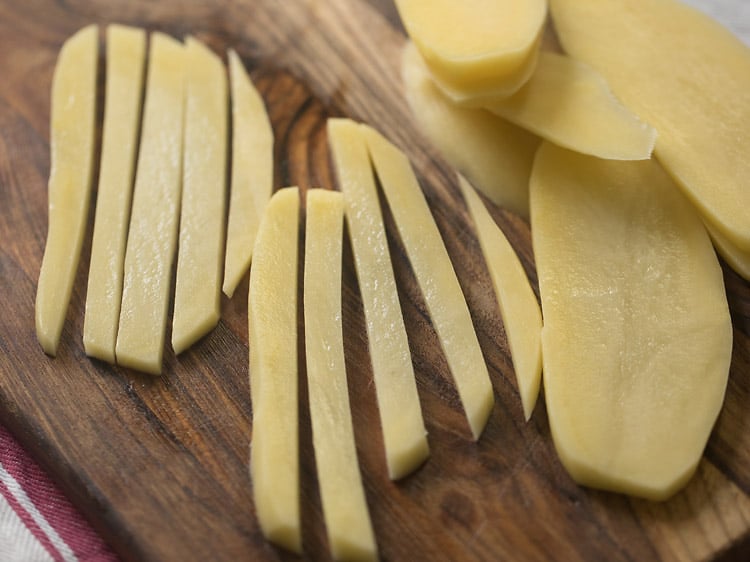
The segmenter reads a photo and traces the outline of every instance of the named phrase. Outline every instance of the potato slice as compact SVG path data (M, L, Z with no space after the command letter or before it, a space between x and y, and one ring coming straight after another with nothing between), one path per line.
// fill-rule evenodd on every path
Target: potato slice
M124 266L123 291L116 348L116 359L118 364L153 374L160 374L162 361L173 265L175 256L180 202L182 149L183 139L184 49L181 43L157 31L151 35L150 54L143 115L141 138Z
M231 48L228 52L232 102L232 160L231 185L224 274L223 292L230 298L249 267L259 222L272 191L273 185L273 132L262 98L248 76L238 55Z
M248 300L249 372L253 418L250 466L256 512L263 533L269 540L295 552L301 552L298 414L297 325L297 304L299 193L297 188L283 188L272 197L261 220L254 250L254 261L250 276Z
M112 363L115 363L115 348L121 303L125 249L132 196L145 64L146 38L144 30L114 24L107 27L107 47L105 104L98 192L88 282L84 322L83 341L87 355Z
M512 95L527 81L535 67L548 5L545 0L466 0L459 2L452 0L396 0L396 5L405 28L424 58L435 80L445 95L455 103L474 105L488 98Z
M525 418L528 422L536 403L540 387L542 363L541 350L541 337L542 323L541 310L522 265L509 242L467 180L459 175L459 184L475 226L480 245L492 279L511 353Z
M624 162L595 159L544 143L537 157L531 179L532 233L544 318L542 341L545 398L553 441L563 463L576 482L662 501L686 484L696 467L723 402L731 356L732 330L721 270L700 217L656 161Z
M741 251L728 240L716 229L709 224L705 225L717 251L731 268L738 274L746 280L750 280L750 252Z
M37 287L35 310L36 335L45 353L53 356L56 354L76 275L86 226L91 189L95 141L96 91L98 47L98 27L91 25L80 30L66 41L61 49L54 72L51 97L51 130L50 134L51 164L48 188L48 234Z
M328 119L328 137L339 186L344 195L347 223L353 251L366 322L372 369L381 421L387 465L390 478L395 480L409 474L422 464L429 454L428 446L405 327L399 301L375 182L366 146L356 123L347 119Z
M533 75L519 91L510 97L489 102L484 107L495 114L565 148L606 159L627 160L649 159L656 139L656 131L619 102L612 94L606 81L600 74L587 65L561 54L542 51Z
M655 155L700 211L705 220L741 251L750 252L750 190L747 183L750 172L750 126L750 50L728 31L698 11L675 0L612 0L593 2L586 0L551 0L551 8L558 34L565 49L569 54L589 64L606 77L614 93L630 108L657 129L659 135L655 148Z
M185 53L186 71L186 101L183 162L183 180L172 336L172 347L179 354L215 327L220 317L220 300L224 255L228 99L226 73L222 60L198 41L190 37L186 41Z
M327 190L311 189L306 194L306 223L304 289L305 342L310 414L316 466L324 518L333 559L340 560L377 560L377 549L358 465L346 377L341 314L342 247L344 202L341 193Z
M373 164L394 217L395 222L421 290L452 374L474 438L479 438L490 415L494 402L493 389L465 299L446 249L423 194L406 156L376 131L368 126L360 125L361 133L366 140Z
M540 142L536 136L482 109L462 108L450 102L434 84L424 63L415 46L407 42L402 55L402 76L406 97L415 118L425 135L438 149L449 163L463 174L492 201L528 219L528 183L533 159Z

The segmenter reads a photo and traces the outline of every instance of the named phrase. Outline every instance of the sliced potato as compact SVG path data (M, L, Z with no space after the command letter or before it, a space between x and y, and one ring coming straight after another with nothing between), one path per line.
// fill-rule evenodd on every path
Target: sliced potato
M481 249L489 270L498 302L511 354L526 421L530 418L537 400L541 379L542 360L541 353L541 340L542 320L540 307L521 263L512 247L472 187L463 177L459 175L459 184L475 226Z
M538 154L531 179L532 234L544 317L542 344L545 398L552 436L564 466L578 483L658 500L669 497L686 483L696 468L723 401L731 358L732 330L720 266L699 215L656 161L624 162L595 159L545 143Z
M271 541L295 552L301 552L298 413L297 306L299 193L297 188L284 188L275 193L269 202L260 224L254 250L254 261L250 277L248 300L249 372L253 418L250 464L255 508L263 534Z
M231 184L224 273L223 292L230 297L249 268L256 235L260 219L273 189L273 133L263 100L244 69L241 59L233 50L228 50L232 105L232 161Z
M342 193L319 189L310 189L306 195L306 219L304 285L305 345L310 414L317 474L328 540L334 560L377 560L377 549L358 465L347 384L341 315L342 244L344 206Z
M455 103L475 105L488 97L497 97L510 95L519 89L531 75L535 67L547 10L546 0L466 0L459 2L451 0L396 0L396 5L405 28L420 52L441 90Z
M406 156L375 130L360 124L361 133L366 140L370 155L416 277L421 289L464 408L473 437L477 440L485 427L494 403L493 388L465 299L448 254L424 196Z
M486 109L507 120L565 148L606 159L627 160L649 159L656 139L656 131L640 119L613 96L604 77L586 64L557 53L542 51L536 68L530 79L514 95L483 104Z
M51 130L50 136L51 164L48 188L48 234L37 287L35 310L36 335L45 353L54 356L57 351L79 261L87 220L91 189L95 141L96 91L98 47L98 27L91 25L80 30L63 44L55 68L52 87Z
M720 25L696 10L676 0L551 0L550 4L555 25L563 46L570 55L589 64L606 77L614 93L631 109L659 131L654 153L661 163L700 211L705 220L741 251L750 253L750 191L747 184L750 171L750 81L750 49Z
M183 139L184 49L181 43L161 33L152 33L151 39L140 145L124 265L123 290L116 349L116 359L118 364L152 374L160 374L161 370L173 267L176 251L180 201L182 148Z
M328 137L339 186L344 195L347 223L353 251L366 322L370 356L383 434L386 459L390 478L395 480L409 474L422 464L429 454L428 446L405 327L399 301L374 177L365 143L355 122L347 119L328 119Z
M183 176L172 334L172 347L179 354L215 327L220 317L220 302L224 248L224 225L226 190L227 132L228 102L226 72L221 59L198 41L188 37L185 49L186 73Z
M107 28L107 49L105 106L97 201L88 282L84 322L83 341L86 354L111 363L115 363L115 348L121 303L125 249L132 196L145 64L146 38L145 30L110 24Z
M462 108L449 101L434 84L428 70L414 45L407 42L402 55L402 75L406 97L415 118L425 135L440 151L449 163L463 174L492 201L528 219L528 183L533 159L540 142L536 136L482 109Z
M747 280L750 280L750 252L743 251L739 249L734 245L716 229L710 225L706 224L707 229L717 251L731 268L742 277Z

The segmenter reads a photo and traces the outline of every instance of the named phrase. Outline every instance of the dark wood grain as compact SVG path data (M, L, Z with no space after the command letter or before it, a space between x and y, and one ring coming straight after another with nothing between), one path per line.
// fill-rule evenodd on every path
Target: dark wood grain
M407 151L417 170L468 301L495 388L496 403L483 438L473 443L426 309L386 207L386 222L432 455L417 473L396 484L387 479L360 298L350 247L345 247L343 290L345 346L356 439L366 492L383 560L696 560L717 557L746 559L750 524L750 344L750 286L727 269L725 277L735 330L734 354L725 405L696 476L685 490L667 503L656 504L581 488L571 481L555 456L543 403L538 406L530 422L525 424L502 324L479 248L451 172L415 128L401 92L397 56L404 39L393 5L385 0L182 2L85 0L16 2L1 0L0 13L0 418L38 459L125 560L151 561L295 559L264 541L255 518L247 461L253 423L248 384L245 279L233 300L224 299L219 327L178 359L167 352L163 377L152 378L86 358L81 341L89 235L57 358L45 357L35 339L33 305L46 232L46 184L49 168L49 90L57 52L64 39L88 23L118 22L162 30L175 36L194 35L222 54L228 46L237 49L266 101L276 137L275 185L335 187L326 144L325 121L329 116L348 116L374 125ZM310 438L309 415L301 405L303 533L307 559L328 560ZM531 278L535 279L528 224L501 209L492 212L518 251Z

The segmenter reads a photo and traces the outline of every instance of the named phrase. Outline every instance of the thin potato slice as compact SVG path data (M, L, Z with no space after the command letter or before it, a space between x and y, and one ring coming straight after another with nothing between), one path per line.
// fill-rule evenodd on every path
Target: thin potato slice
M53 76L50 143L51 151L51 166L48 187L48 234L37 287L35 311L36 335L45 353L54 356L57 351L79 261L86 225L91 189L95 141L96 91L98 46L98 27L92 25L81 29L62 45Z
M107 28L107 49L105 106L98 190L84 321L83 342L87 355L112 363L115 363L115 348L119 319L123 279L123 267L132 196L145 64L146 37L145 30L110 24Z
M536 159L531 182L532 233L544 318L542 341L545 398L553 441L563 463L576 482L662 501L686 484L697 465L724 398L731 356L732 331L721 269L698 213L655 161L625 162L595 159L544 143Z
M621 160L641 160L650 158L656 139L656 131L623 105L612 94L604 77L587 65L561 54L542 51L533 75L520 90L510 97L489 102L483 106L493 113L562 147L601 158Z
M376 131L368 126L360 125L361 134L366 140L370 155L416 277L421 289L464 408L474 439L479 439L491 412L494 402L493 389L465 299L446 249L423 194L406 156Z
M124 266L123 291L116 348L116 359L118 364L152 374L160 374L162 362L173 266L176 251L181 185L181 170L183 135L184 49L181 43L161 33L152 33L151 39L141 138Z
M254 261L250 276L248 301L250 384L253 413L253 432L251 445L250 466L255 506L262 531L269 540L295 552L301 551L298 414L297 326L297 304L299 193L298 188L283 188L272 197L261 220L254 250Z
M463 177L459 175L459 184L474 222L481 248L490 273L498 302L511 354L522 403L525 419L529 420L537 400L541 379L542 360L541 353L541 340L542 320L540 307L521 263L512 247L472 187Z
M747 185L750 169L750 49L720 25L698 11L676 0L551 0L552 15L563 47L572 56L589 64L606 77L614 93L631 109L659 131L654 153L664 167L700 211L705 220L741 251L750 253L750 190Z
M224 272L223 292L230 297L249 268L258 225L273 188L273 133L263 100L245 71L241 59L233 50L228 50L232 105L232 158L231 187Z
M179 354L215 327L219 319L222 272L224 253L224 227L226 182L228 95L225 69L220 58L198 41L188 37L185 48L186 88L183 165L183 182L172 335L172 347Z
M309 402L315 458L323 512L331 552L335 560L377 560L377 550L359 469L353 430L346 376L341 315L342 244L344 206L342 193L318 189L307 190L304 284L305 341Z
M366 321L370 355L383 434L386 458L390 478L395 480L409 474L422 464L429 454L428 446L405 327L398 296L374 178L365 142L359 133L357 124L347 119L329 119L328 124L328 136L339 185L344 195L346 214Z
M750 280L750 252L741 251L728 240L716 229L710 225L706 224L707 229L717 251L731 268L738 274L746 280Z
M482 109L462 108L450 102L435 85L419 53L412 43L407 43L402 53L402 77L407 100L418 124L428 139L435 145L450 164L464 175L493 202L528 219L528 183L533 159L540 142L538 137Z
M500 1L466 0L459 2L451 0L396 0L396 5L405 28L422 55L433 76L445 94L455 103L476 104L485 98L511 95L520 88L531 75L535 67L547 10L546 0L504 0Z

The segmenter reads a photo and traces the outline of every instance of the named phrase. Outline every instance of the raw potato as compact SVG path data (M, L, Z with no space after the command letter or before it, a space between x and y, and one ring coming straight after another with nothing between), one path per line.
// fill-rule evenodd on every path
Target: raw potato
M619 102L612 94L606 81L600 74L587 65L561 54L542 51L534 73L526 84L511 97L489 102L485 106L489 111L562 147L601 158L621 160L641 160L650 158L656 138L656 131Z
M181 43L161 33L152 33L151 40L141 137L129 230L124 266L124 283L116 350L116 359L118 364L152 374L160 374L162 361L173 265L176 249L181 187L181 168L183 137L184 49Z
M115 363L115 348L119 319L123 279L123 267L132 196L145 64L146 39L145 30L110 24L107 29L106 93L98 190L85 311L83 341L87 355L111 363Z
M187 37L185 55L186 68L185 85L186 101L183 162L183 181L172 335L172 345L175 353L179 354L215 327L220 317L220 300L224 251L224 222L226 191L226 178L228 98L225 68L220 58L195 39Z
M366 140L373 163L424 298L462 402L474 439L479 438L490 415L494 402L493 389L465 299L446 249L409 161L403 153L372 128L360 124L361 133Z
M561 460L574 479L582 484L663 501L685 485L697 466L723 401L731 358L732 332L721 269L698 213L654 160L635 162L601 161L544 143L537 157L531 179L532 234L544 317L542 340L545 397L552 436Z
M78 266L87 219L91 188L95 139L96 93L98 47L98 28L94 25L82 29L66 41L61 49L53 76L50 143L51 149L51 166L48 187L48 234L37 287L35 311L36 335L45 353L54 356L57 350Z
M528 185L533 159L540 142L538 137L482 109L458 107L444 96L434 84L416 47L411 43L407 43L402 54L402 75L406 98L418 124L426 136L440 151L449 163L463 174L492 201L528 219Z
M541 341L542 319L539 305L522 265L512 247L472 187L463 177L459 175L459 184L474 224L484 257L490 273L501 313L515 371L525 418L528 422L534 409L540 388L542 363L541 350Z
M713 227L707 224L706 227L717 251L733 270L746 280L750 280L750 252L742 251L731 243L720 233Z
M700 211L705 220L741 251L750 252L750 192L747 179L750 175L750 50L728 31L698 11L675 0L551 0L552 13L557 31L565 50L572 56L588 63L606 77L614 93L628 106L659 131L654 154Z
M424 58L441 90L455 103L475 105L488 98L511 95L521 87L531 75L535 67L547 10L546 0L466 0L459 2L452 0L396 0L396 5L406 30Z
M358 465L347 384L341 315L341 297L343 216L344 203L341 192L312 189L306 193L306 220L304 286L305 343L310 414L315 458L323 512L331 552L335 560L377 560L377 549Z
M347 119L328 119L328 136L339 186L344 195L346 215L366 321L369 347L389 475L393 480L406 476L422 464L429 454L428 446L405 327L399 301L374 177L365 142L356 123Z
M250 276L248 300L249 372L253 418L250 464L255 508L262 531L269 540L295 552L301 552L298 414L297 330L297 292L299 193L297 188L283 188L272 197L261 220L254 250L254 261Z
M271 196L273 184L273 132L262 98L253 85L245 70L239 57L232 49L228 52L231 87L232 107L232 157L231 190L229 209L223 291L227 296L231 297L240 281L249 268L258 225L268 200Z

